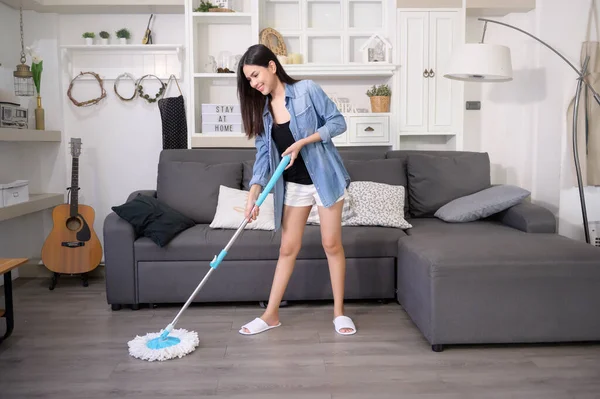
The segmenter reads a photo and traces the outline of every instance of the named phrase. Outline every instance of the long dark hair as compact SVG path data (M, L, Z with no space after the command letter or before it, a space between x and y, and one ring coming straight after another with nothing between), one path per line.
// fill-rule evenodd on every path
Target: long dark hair
M238 65L237 76L237 89L240 102L243 123L246 134L250 139L259 134L263 131L263 123L262 116L267 97L251 87L249 82L243 72L244 65L255 65L263 67L268 67L270 61L274 62L276 66L276 74L280 81L287 84L293 84L299 81L290 77L285 71L274 53L267 47L261 44L257 44L248 48L240 60Z

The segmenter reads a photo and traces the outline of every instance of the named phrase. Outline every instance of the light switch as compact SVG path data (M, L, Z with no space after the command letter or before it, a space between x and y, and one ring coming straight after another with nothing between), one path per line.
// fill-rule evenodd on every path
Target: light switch
M480 110L481 108L481 102L479 101L467 101L466 104L466 110Z

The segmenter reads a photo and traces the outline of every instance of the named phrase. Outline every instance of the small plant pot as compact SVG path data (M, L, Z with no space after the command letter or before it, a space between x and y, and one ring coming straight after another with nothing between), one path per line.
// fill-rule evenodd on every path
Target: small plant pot
M127 39L125 38L119 38L119 44L123 45L127 44Z
M389 112L390 106L390 97L388 96L372 96L370 97L371 107L371 111L374 113L385 113Z
M101 38L101 44L104 45L108 45L108 39L104 38Z
M85 38L85 41L86 45L93 45L93 38Z

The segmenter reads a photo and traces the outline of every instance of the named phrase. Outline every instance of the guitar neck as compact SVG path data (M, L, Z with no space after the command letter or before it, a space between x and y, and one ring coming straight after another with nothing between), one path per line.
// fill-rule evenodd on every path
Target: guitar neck
M78 182L78 168L79 160L77 157L73 157L72 162L72 172L70 192L71 199L70 204L70 216L72 217L77 216L78 212L78 189L79 191Z

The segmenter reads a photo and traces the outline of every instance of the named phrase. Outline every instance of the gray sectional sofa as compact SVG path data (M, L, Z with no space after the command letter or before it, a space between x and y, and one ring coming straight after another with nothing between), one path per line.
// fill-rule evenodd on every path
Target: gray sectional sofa
M591 341L600 340L600 248L557 235L555 218L549 210L525 201L484 219L465 223L447 223L434 216L435 210L451 200L490 187L490 163L487 153L427 151L394 151L374 149L339 149L353 181L366 180L406 187L405 217L413 227L407 230L373 226L343 226L343 242L347 259L346 299L393 299L398 301L436 351L449 344ZM194 219L195 225L183 231L163 248L136 233L132 225L113 212L104 221L104 244L107 300L114 310L127 306L137 309L141 303L184 303L208 270L210 262L232 237L234 230L209 228L216 209L219 185L246 189L251 176L255 153L253 149L191 149L187 150L163 150L160 156L156 189L136 191L129 196L128 202L140 194L152 196ZM279 248L280 232L247 230L238 239L224 260L194 300L200 302L266 301L268 297ZM327 261L321 245L319 226L307 225L295 270L284 297L288 301L326 300L332 298Z

